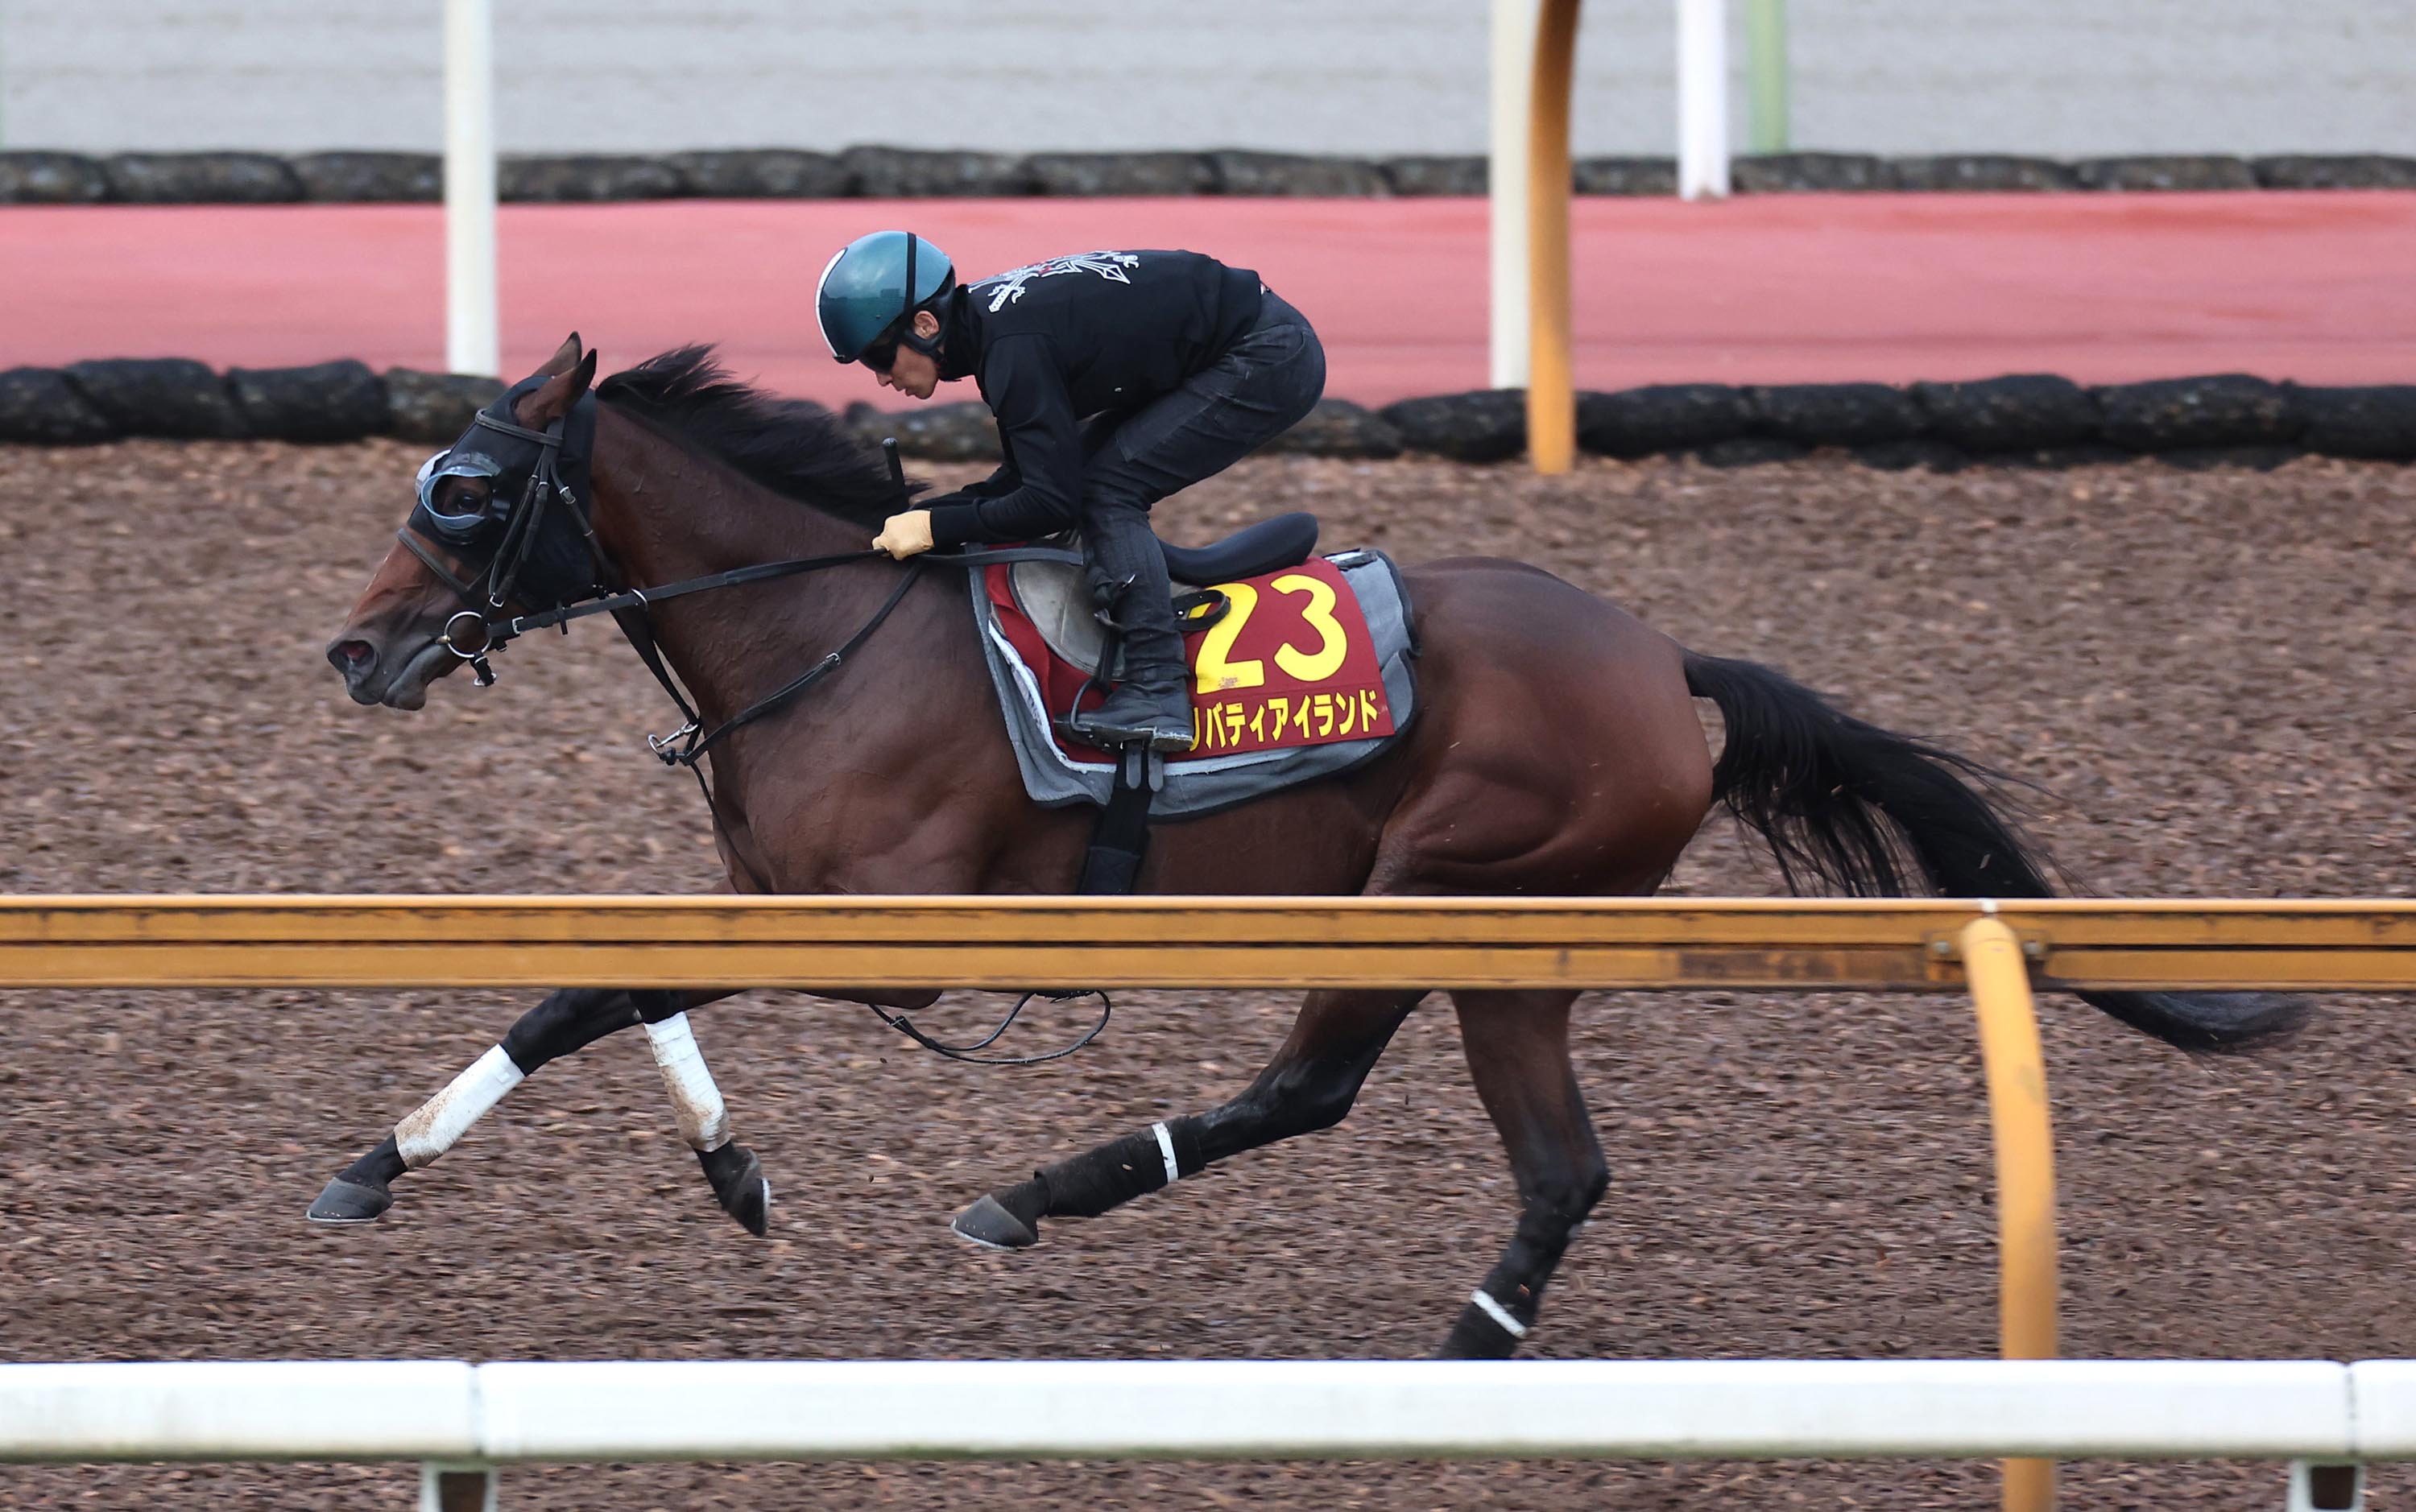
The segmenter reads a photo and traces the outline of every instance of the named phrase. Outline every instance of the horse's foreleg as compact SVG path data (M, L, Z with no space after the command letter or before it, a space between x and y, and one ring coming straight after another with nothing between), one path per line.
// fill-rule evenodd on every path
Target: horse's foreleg
M1574 993L1560 991L1455 992L1464 1046L1477 1090L1507 1148L1522 1205L1513 1240L1463 1310L1439 1353L1446 1358L1509 1357L1535 1326L1543 1289L1574 1235L1608 1187L1608 1172L1568 1058L1567 1031Z
M732 1141L726 1106L688 1024L686 1009L705 998L698 995L671 992L642 992L631 995L672 1100L680 1134L696 1153L723 1211L758 1237L767 1235L771 1190L760 1160L751 1149Z
M1035 1244L1043 1217L1094 1217L1200 1171L1213 1161L1340 1122L1393 1034L1426 993L1419 991L1323 991L1309 995L1283 1047L1245 1092L1209 1113L1156 1124L1037 1172L1030 1180L991 1191L957 1217L952 1227L962 1237L999 1248L1021 1248Z
M429 1101L400 1121L387 1138L331 1180L306 1214L313 1221L335 1223L364 1222L377 1218L392 1205L390 1183L406 1172L433 1162L529 1073L610 1033L641 1022L631 993L618 989L564 989L551 994L521 1016L503 1039Z

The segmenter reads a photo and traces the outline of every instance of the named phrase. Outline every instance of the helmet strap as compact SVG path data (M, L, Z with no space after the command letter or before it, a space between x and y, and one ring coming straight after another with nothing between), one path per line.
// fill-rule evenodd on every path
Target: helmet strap
M898 324L898 343L935 360L941 352L938 338L924 338L914 330L914 316L917 309L915 271L919 236L909 231L903 297L904 307Z

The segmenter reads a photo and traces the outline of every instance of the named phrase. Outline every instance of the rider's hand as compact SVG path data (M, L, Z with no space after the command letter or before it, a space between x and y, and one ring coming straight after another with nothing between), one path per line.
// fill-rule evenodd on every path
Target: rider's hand
M932 549L934 544L931 531L930 512L927 509L914 509L889 517L872 545L875 549L886 551L896 559L902 561L912 556Z

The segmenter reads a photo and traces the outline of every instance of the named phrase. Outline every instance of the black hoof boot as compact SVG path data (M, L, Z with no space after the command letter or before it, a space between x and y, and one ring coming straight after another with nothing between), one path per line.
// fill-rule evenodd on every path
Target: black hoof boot
M749 1148L732 1142L711 1151L700 1152L700 1161L722 1208L752 1235L763 1238L768 1235L771 1191L761 1161Z
M1046 1202L1037 1180L985 1195L955 1218L950 1225L953 1233L971 1242L989 1248L1011 1250L1028 1249L1038 1242L1037 1223Z
M306 1217L310 1222L333 1225L368 1223L376 1220L393 1205L393 1197L386 1183L359 1181L340 1175L332 1179L307 1210Z
M1434 1357L1443 1359L1505 1359L1513 1357L1529 1330L1522 1327L1515 1333L1473 1300L1466 1306L1447 1338Z

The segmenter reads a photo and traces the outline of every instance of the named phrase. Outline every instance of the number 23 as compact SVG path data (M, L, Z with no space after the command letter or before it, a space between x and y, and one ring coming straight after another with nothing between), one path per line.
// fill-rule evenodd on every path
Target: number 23
M1303 621L1317 630L1321 641L1315 652L1304 652L1287 642L1279 646L1274 656L1279 669L1304 683L1324 681L1340 668L1348 653L1348 636L1332 613L1337 597L1326 580L1306 574L1292 574L1273 579L1271 586L1278 591L1306 593L1310 601L1300 610ZM1259 593L1247 584L1229 583L1216 588L1231 602L1228 613L1207 633L1197 660L1197 687L1201 694L1264 685L1264 665L1258 659L1228 660L1236 641L1259 604Z

